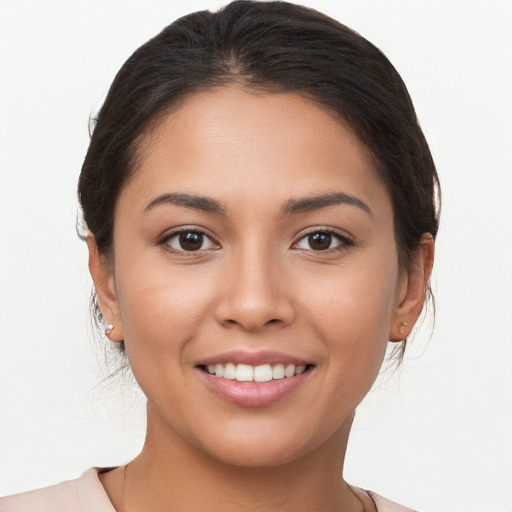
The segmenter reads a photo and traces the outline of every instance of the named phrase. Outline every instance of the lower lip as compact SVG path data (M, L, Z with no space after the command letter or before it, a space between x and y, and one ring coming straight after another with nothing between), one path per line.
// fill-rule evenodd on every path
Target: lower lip
M274 380L267 382L260 383L254 382L241 382L214 376L202 370L198 369L206 383L208 388L223 399L234 404L246 407L262 407L277 402L293 392L310 377L311 369L310 369L301 374L292 377Z

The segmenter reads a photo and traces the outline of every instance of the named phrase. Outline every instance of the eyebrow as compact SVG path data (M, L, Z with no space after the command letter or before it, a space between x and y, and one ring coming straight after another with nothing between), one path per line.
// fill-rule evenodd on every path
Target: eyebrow
M151 210L157 206L163 204L172 204L177 206L181 206L186 208L198 210L216 214L224 214L226 209L217 201L211 198L184 193L168 193L159 196L154 199L145 206L144 212Z
M288 215L316 210L328 207L342 204L346 204L360 208L367 213L373 218L373 213L369 206L360 199L355 196L347 194L343 192L331 192L301 199L289 199L283 206L281 210L282 215ZM225 214L226 210L221 203L212 198L184 193L167 193L159 196L148 203L144 208L144 212L154 209L157 206L163 204L169 204L202 211L215 214Z
M302 199L291 199L282 207L282 214L286 215L311 211L324 208L335 205L346 204L360 208L373 218L373 213L370 207L358 197L341 192L331 192Z

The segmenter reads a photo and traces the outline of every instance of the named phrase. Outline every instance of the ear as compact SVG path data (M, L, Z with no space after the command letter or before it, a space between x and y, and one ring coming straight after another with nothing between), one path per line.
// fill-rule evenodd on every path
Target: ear
M422 310L424 303L427 288L433 265L434 255L434 239L430 233L425 233L420 238L419 245L415 253L410 269L401 276L397 298L397 303L391 321L389 337L389 341L402 341L410 334Z
M121 317L119 303L116 293L113 266L105 257L100 254L94 236L90 235L87 238L87 244L89 252L89 269L93 280L101 311L106 324L113 324L113 329L105 335L111 340L120 342L124 340L124 334Z

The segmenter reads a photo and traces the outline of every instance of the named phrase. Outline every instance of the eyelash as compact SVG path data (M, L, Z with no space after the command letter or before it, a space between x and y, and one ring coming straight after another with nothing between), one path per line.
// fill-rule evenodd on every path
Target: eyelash
M166 250L173 253L183 255L191 255L203 252L209 250L214 250L220 247L217 241L210 235L200 228L190 226L192 227L183 227L171 232L167 234L159 240L158 245L162 246ZM196 250L187 250L182 247L181 249L172 247L169 242L174 239L178 239L179 236L186 234L195 234L203 236L202 246L206 240L209 240L211 245L217 246L206 248L207 249L200 248ZM181 245L181 241L177 243Z
M309 252L320 254L329 254L345 250L350 247L354 246L354 240L348 237L348 236L330 228L317 227L302 235L298 241L293 244L292 249L302 241L307 240L309 236L321 234L331 237L330 241L332 244L332 239L336 239L339 243L338 245L324 249L314 250L316 249L305 249L298 247L294 250L303 250Z
M203 230L199 228L191 226L192 227L184 227L167 234L159 240L158 245L162 246L167 251L183 255L192 255L196 253L201 253L204 251L220 249L220 244L210 235ZM354 245L354 241L347 236L331 228L324 228L320 227L311 230L303 235L290 247L295 250L302 250L308 252L323 254L328 254L344 250ZM179 241L181 248L174 248L168 243L172 240L184 234L196 234L203 237L201 245L204 245L205 239L210 241L210 244L217 247L209 247L205 249L201 248L194 250L186 250ZM329 237L329 246L334 238L339 242L336 246L325 249L307 249L298 247L299 243L314 235L325 235Z

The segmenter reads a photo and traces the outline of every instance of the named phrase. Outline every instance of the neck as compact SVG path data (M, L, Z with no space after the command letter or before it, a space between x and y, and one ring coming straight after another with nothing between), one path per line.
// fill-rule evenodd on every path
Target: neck
M320 510L331 510L362 511L360 498L357 498L343 479L343 463L353 416L349 418L327 442L310 453L285 464L261 467L248 467L234 466L215 459L173 435L149 414L146 442L140 455L129 464L124 474L124 494L121 512L167 512L175 510L204 510L208 508L226 512L243 510L273 511Z

